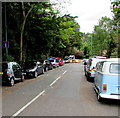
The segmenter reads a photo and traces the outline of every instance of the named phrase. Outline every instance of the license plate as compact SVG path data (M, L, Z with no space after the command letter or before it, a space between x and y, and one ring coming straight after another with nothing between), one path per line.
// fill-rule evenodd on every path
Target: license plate
M2 73L4 72L0 72L0 75L4 74Z

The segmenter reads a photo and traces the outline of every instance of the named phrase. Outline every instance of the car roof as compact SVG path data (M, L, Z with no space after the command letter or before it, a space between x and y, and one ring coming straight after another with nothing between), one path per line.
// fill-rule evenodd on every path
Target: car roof
M110 59L106 59L105 61L110 62L119 62L120 64L120 58L108 58Z

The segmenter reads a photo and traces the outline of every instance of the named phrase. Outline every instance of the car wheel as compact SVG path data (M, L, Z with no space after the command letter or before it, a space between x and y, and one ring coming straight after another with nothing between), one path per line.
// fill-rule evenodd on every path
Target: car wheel
M85 76L87 77L86 70L85 72Z
M11 78L9 84L11 85L9 86L14 86L15 82L14 78Z
M98 92L97 96L97 100L100 102L102 102L102 98L100 96Z
M47 72L48 71L48 67L46 67L45 71Z
M44 69L42 69L42 74L44 74Z
M23 75L22 74L21 81L22 83L25 79L25 76Z
M34 77L37 78L38 74L35 70L34 75Z
M53 67L52 65L51 69L52 71Z

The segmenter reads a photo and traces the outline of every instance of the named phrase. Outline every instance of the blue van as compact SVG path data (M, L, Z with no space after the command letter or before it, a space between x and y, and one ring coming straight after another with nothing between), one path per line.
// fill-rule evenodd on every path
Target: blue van
M98 101L102 101L103 98L108 99L115 99L120 100L120 61L119 63L120 59L120 58L109 58L111 59L107 59L104 61L98 62L96 66L96 71L94 81L94 88L97 93L97 97Z

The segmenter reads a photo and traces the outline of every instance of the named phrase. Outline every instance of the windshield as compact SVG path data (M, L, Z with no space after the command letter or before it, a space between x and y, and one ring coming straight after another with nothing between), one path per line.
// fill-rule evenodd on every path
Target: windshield
M111 64L110 67L110 73L116 73L120 74L120 64Z
M25 69L34 68L36 66L36 62L27 62L23 64L23 68Z
M59 59L56 59L56 62L59 62Z
M54 62L54 60L49 60L50 62Z

